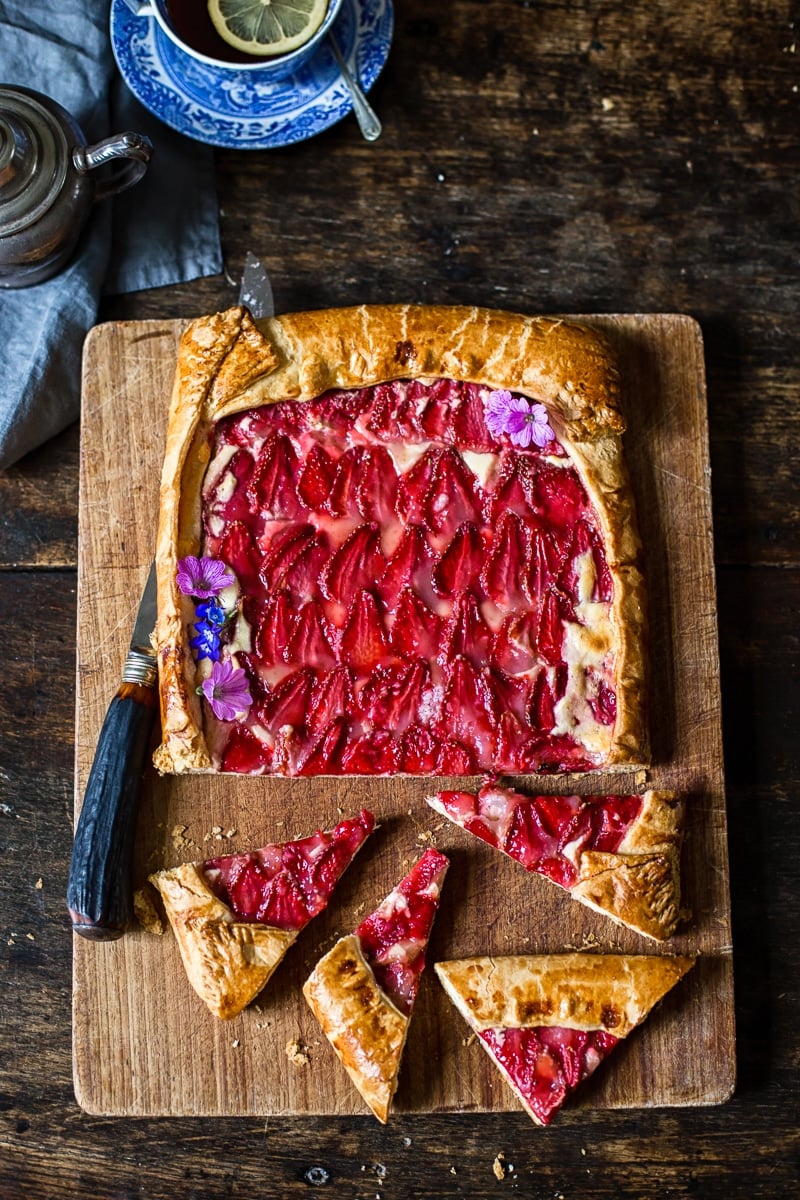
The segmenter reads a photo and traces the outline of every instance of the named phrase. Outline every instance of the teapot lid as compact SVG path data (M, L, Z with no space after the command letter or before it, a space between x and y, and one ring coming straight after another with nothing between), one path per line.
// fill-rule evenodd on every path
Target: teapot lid
M64 130L52 113L27 89L0 87L0 237L12 234L37 220L51 205L64 184L69 160L69 148Z

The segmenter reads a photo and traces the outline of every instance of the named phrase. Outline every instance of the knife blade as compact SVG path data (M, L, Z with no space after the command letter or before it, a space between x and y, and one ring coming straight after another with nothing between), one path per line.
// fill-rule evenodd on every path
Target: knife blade
M131 868L141 777L157 705L157 658L149 640L155 627L157 606L155 562L152 564L139 605L118 691L111 701L100 733L75 833L66 897L73 930L89 940L114 940L122 935L133 916Z
M274 316L275 310L273 293L269 276L263 264L252 252L247 251L239 291L239 304L248 308L252 317L256 319Z

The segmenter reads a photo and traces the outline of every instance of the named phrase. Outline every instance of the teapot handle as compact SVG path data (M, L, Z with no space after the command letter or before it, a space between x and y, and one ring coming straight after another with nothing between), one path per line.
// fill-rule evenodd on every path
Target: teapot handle
M103 140L91 146L75 147L72 152L73 163L78 173L83 174L112 160L121 158L131 160L117 171L108 179L98 183L95 193L95 200L105 199L127 189L140 180L146 170L153 151L152 142L146 136L133 132L126 132Z

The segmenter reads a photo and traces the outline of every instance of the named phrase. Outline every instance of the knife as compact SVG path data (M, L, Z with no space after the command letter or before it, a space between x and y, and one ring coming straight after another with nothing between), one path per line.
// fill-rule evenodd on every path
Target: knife
M248 308L252 317L256 319L274 316L275 310L273 293L269 276L263 264L252 252L247 251L239 291L239 304Z
M141 777L157 707L157 658L149 640L155 627L157 607L156 571L153 563L142 595L119 689L110 704L101 730L75 834L66 898L74 932L91 940L112 940L121 936L133 917L131 870Z

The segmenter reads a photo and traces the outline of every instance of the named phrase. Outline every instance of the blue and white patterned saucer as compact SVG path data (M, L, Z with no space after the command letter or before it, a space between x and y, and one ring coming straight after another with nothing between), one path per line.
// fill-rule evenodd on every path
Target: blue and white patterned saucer
M311 59L290 78L271 83L255 82L252 74L211 67L181 54L155 21L133 15L124 0L112 0L110 29L113 52L124 81L140 102L164 123L194 139L214 146L241 149L266 149L294 143L313 137L347 116L353 104L329 46L323 43ZM364 90L369 90L386 62L393 34L393 0L344 0L333 31L345 59Z

